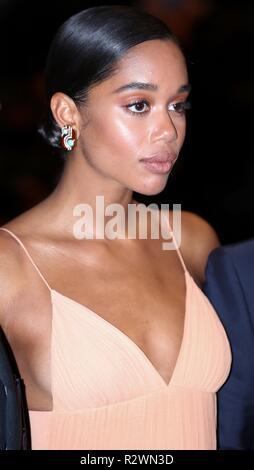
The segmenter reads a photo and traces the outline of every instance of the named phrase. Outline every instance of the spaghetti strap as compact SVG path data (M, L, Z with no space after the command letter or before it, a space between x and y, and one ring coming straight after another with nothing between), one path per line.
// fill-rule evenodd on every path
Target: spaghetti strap
M176 250L182 266L185 273L187 270L183 257L179 248L179 244L176 239L174 233L174 231L171 226L169 221L168 210L166 213L166 211L162 209L161 211L162 219L164 219L165 220L171 234L175 250ZM164 244L167 245L167 242ZM168 248L163 248L166 249Z
M42 280L49 290L51 292L52 289L50 287L48 283L33 260L31 256L26 248L22 242L13 232L8 229L1 227L0 226L0 230L4 231L10 234L17 242L22 248L26 254L28 258L41 278Z

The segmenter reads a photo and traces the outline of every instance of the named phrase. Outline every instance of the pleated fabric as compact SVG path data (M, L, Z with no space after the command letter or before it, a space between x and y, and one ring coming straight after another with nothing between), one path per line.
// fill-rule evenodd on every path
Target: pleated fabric
M53 322L52 327L52 388L54 404L51 412L30 411L33 449L152 449L162 449L216 449L216 392L224 382L229 372L231 361L230 347L223 328L215 311L187 271L185 271L186 287L186 306L184 330L180 351L170 383L166 384L142 350L127 336L93 311L69 298L53 290L52 297Z
M32 449L51 450L109 450L113 449L132 450L138 449L149 450L210 450L216 448L216 393L228 376L231 363L231 353L229 343L221 323L211 304L196 284L186 268L179 249L176 247L185 275L186 294L184 328L180 351L169 383L165 382L146 355L128 336L97 313L85 306L51 288L34 262L21 240L8 229L2 228L16 239L49 289L52 306L51 369L51 379L53 402L53 411L29 411L32 440Z

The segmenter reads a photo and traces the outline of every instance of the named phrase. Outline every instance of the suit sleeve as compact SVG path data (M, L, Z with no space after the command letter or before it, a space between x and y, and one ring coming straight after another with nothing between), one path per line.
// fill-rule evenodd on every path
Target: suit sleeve
M218 248L210 255L206 270L206 281L204 287L204 291L217 312L225 329L231 345L232 357L232 364L231 371L227 380L218 393L218 425L217 432L219 449L237 449L254 450L254 335L251 314L246 298L244 285L241 281L241 274L229 248Z

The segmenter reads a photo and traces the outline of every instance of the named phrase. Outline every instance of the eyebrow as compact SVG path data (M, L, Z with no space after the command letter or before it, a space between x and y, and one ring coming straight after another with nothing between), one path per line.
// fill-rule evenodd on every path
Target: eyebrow
M119 93L126 90L131 90L135 89L144 90L157 91L159 87L156 84L144 82L132 82L127 84L126 84L116 89L113 93ZM177 93L186 93L191 91L191 85L189 84L183 84L177 91Z

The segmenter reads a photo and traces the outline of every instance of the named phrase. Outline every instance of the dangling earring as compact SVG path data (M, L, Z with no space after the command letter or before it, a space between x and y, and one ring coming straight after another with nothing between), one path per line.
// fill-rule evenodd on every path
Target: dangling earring
M61 128L61 145L64 150L66 150L71 151L73 148L76 142L76 133L72 126L70 125L66 125Z

